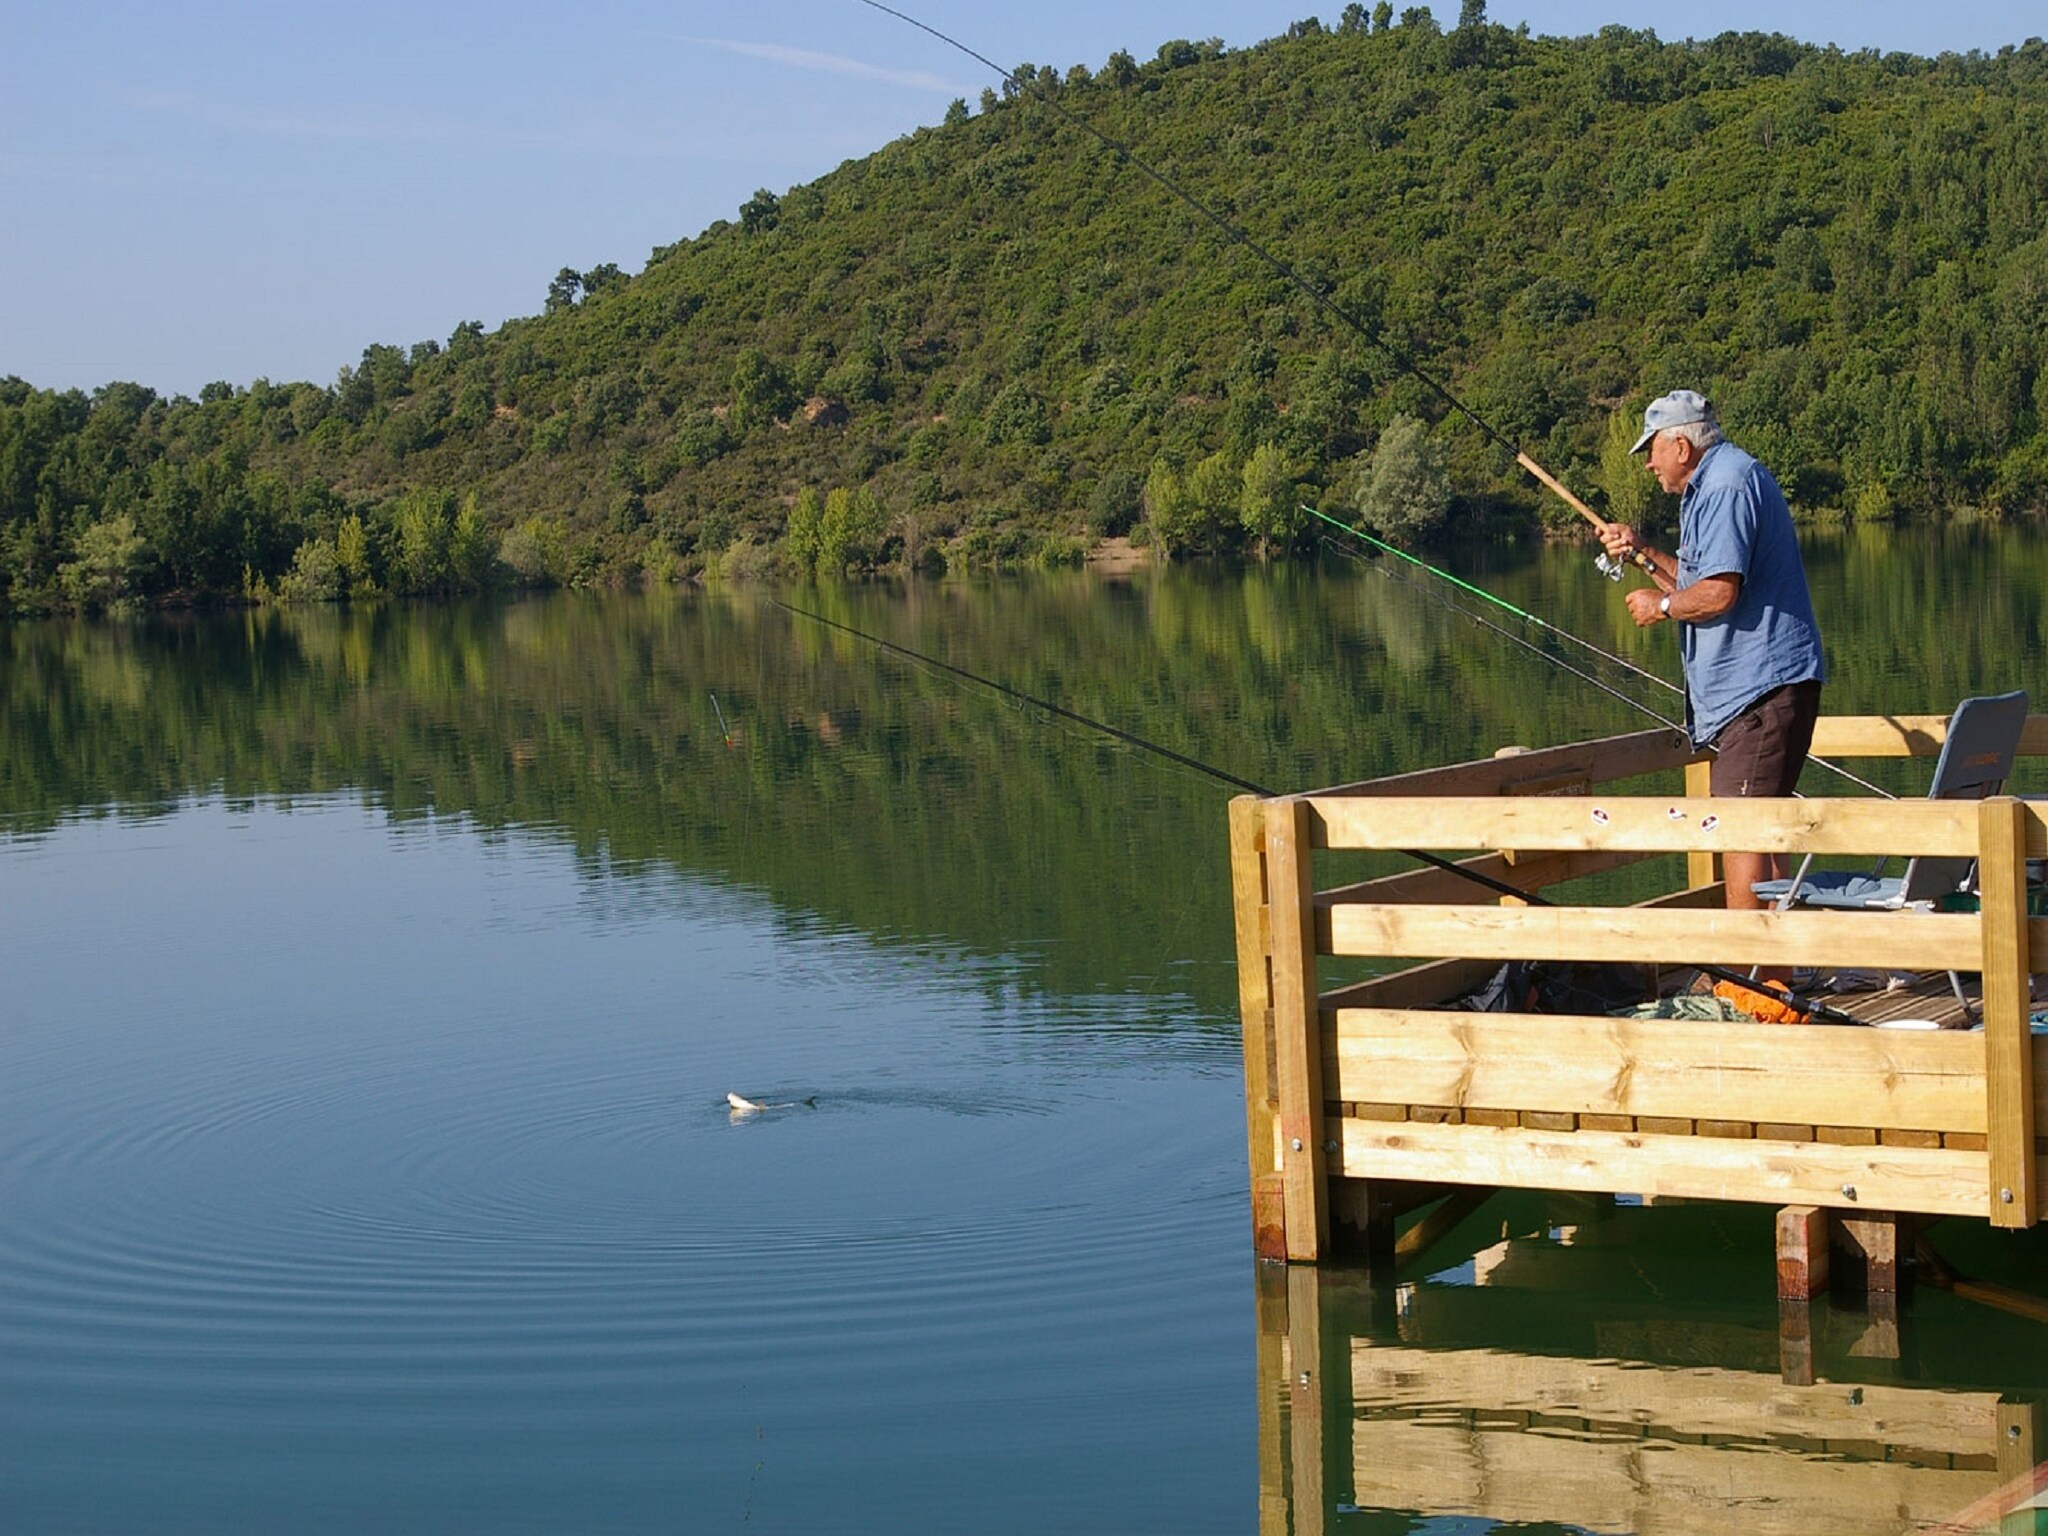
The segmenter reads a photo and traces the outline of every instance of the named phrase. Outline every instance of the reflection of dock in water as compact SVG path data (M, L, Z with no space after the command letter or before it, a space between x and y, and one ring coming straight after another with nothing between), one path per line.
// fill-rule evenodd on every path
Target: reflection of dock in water
M1450 1518L1628 1533L1826 1533L2048 1531L2048 1510L2006 1507L2035 1502L2032 1474L2042 1455L2048 1356L2040 1326L1923 1292L1899 1310L1774 1303L1767 1280L1744 1279L1756 1218L1690 1208L1599 1211L1577 1225L1542 1218L1509 1240L1493 1205L1459 1231L1489 1226L1485 1240L1433 1252L1397 1283L1328 1267L1263 1270L1260 1278L1261 1532L1408 1531L1416 1520Z

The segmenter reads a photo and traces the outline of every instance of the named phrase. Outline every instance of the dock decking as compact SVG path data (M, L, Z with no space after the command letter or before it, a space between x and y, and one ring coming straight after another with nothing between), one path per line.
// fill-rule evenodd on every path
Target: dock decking
M2034 1225L2048 1168L2035 1128L2048 1120L2048 1040L2031 1036L2030 955L2048 956L2048 920L2028 917L2026 862L2048 856L2048 808L2022 800L1707 799L1705 762L1675 733L1659 730L1511 755L1301 795L1234 800L1230 821L1256 1247L1264 1257L1312 1262L1330 1252L1333 1229L1364 1232L1393 1192L1469 1185L1748 1201L1844 1211L1980 1217L2004 1228ZM1834 999L1869 1022L1907 1016L1961 1024L1945 973L1970 972L1984 1027L1922 1031L1452 1011L1443 1007L1511 959L1617 961L1674 969L1699 964L1893 969L1930 975L1917 992ZM1726 912L1715 856L1743 849L1802 855L1964 855L1980 861L1978 912ZM1937 754L1946 717L1824 717L1813 752L1833 760ZM1504 899L1436 867L1318 890L1318 857L1341 850L1429 850L1557 905ZM1667 888L1629 906L1579 903L1554 888L1660 857L1673 872ZM1407 965L1364 981L1322 989L1322 961L1343 956ZM2029 718L2020 754L2048 756L2048 716Z

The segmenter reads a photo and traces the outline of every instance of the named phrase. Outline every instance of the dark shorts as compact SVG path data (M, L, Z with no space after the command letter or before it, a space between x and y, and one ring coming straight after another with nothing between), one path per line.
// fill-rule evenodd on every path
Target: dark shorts
M1792 795L1809 752L1820 705L1821 685L1817 680L1781 686L1755 699L1721 731L1714 743L1716 754L1711 766L1711 793L1719 797L1783 797Z

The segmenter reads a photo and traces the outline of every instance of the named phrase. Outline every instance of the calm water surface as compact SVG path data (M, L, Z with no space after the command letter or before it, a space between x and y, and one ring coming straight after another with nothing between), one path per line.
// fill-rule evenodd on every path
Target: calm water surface
M1448 1240L1436 1268L1382 1294L1340 1272L1261 1275L1251 1260L1221 787L796 619L751 593L55 625L0 630L0 1529L29 1532L902 1530L1101 1531L1672 1529L1657 1471L1690 1489L1682 1507L1778 1512L1742 1528L1927 1529L1999 1479L2000 1432L2048 1387L2041 1333L1936 1293L1910 1300L1888 1357L1866 1318L1815 1309L1816 1392L1865 1394L1889 1416L1853 1448L1769 1429L1807 1402L1781 1383L1765 1213L1692 1208L1610 1212L1497 1200ZM1624 707L1370 568L789 594L792 599L1278 787L1304 787L1641 723ZM2044 701L2044 560L2023 536L1823 539L1810 550L1843 709L1945 710L1963 693L2026 685ZM1668 636L1634 634L1581 556L1494 555L1480 575L1516 601L1669 672ZM2026 1284L2028 1252L1964 1233L1957 1261ZM791 1107L734 1117L727 1091ZM1941 1479L1883 1470L1935 1458Z

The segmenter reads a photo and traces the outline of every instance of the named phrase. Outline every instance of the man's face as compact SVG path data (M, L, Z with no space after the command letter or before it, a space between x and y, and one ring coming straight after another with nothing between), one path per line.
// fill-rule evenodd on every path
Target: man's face
M1675 494L1683 490L1693 467L1692 445L1673 431L1659 432L1652 440L1647 451L1647 461L1650 471L1665 492Z

